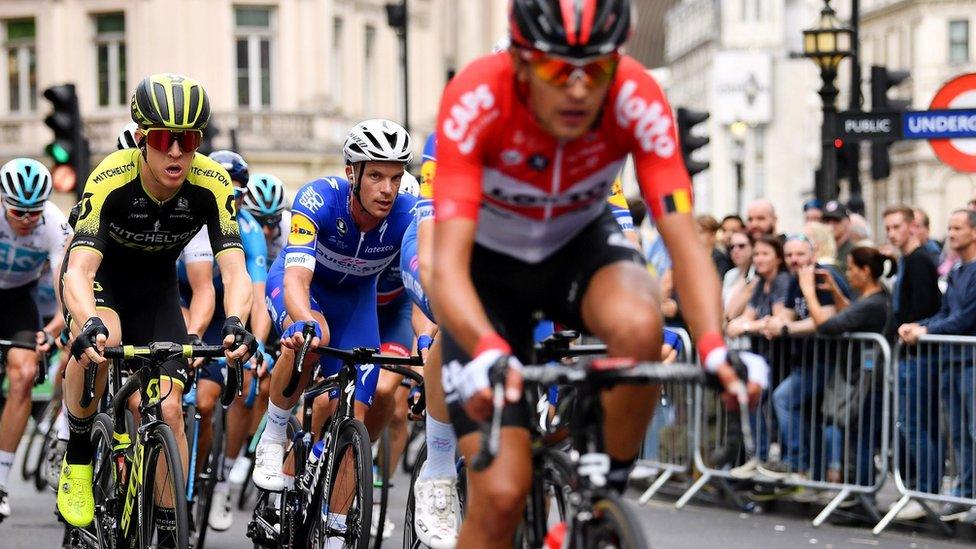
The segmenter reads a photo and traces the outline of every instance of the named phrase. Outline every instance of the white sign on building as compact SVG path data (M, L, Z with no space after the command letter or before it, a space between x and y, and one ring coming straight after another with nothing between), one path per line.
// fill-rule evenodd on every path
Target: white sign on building
M769 123L772 117L772 57L769 52L745 51L733 51L716 51L713 65L713 76L712 80L714 101L711 115L719 124L728 125L738 121L753 125Z

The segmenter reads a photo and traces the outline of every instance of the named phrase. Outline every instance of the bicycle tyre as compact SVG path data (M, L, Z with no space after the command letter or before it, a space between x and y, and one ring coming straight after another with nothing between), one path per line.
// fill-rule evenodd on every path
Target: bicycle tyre
M54 425L60 405L58 401L51 400L45 407L40 416L33 421L33 426L25 448L21 469L21 477L25 482L34 478L36 488L40 491L47 485L46 478L42 485L38 486L36 477L40 471L44 461L45 447L43 442L47 438L47 434L55 430ZM47 432L41 431L41 426L50 415ZM38 442L42 445L37 447Z
M344 546L356 549L370 549L370 534L372 507L372 460L370 439L364 424L357 420L347 420L339 428L334 446L335 450L332 475L333 482L337 477L342 461L347 452L353 461L352 465L354 486L353 501L349 502L349 506L346 512L346 526ZM318 535L314 536L320 544L320 548L324 548L327 534L333 530L331 525L324 519L319 511L317 520L313 524L313 531L317 530ZM323 503L320 508L324 508L326 501L331 502L333 490L337 487L335 483L327 490L321 490Z
M117 533L114 529L115 517L111 516L115 509L113 502L116 498L117 481L115 464L112 459L114 440L114 422L107 413L98 413L95 418L92 426L91 437L93 452L93 496L95 503L96 514L93 523L94 532L100 548L113 549L117 544Z
M222 472L224 444L224 432L223 407L215 404L212 420L213 424L211 446L203 473L197 477L197 497L194 507L192 524L195 528L192 539L194 549L204 549L207 533L209 529L209 516L213 502L213 492Z
M580 525L581 548L589 549L593 548L598 549L614 547L620 549L645 549L650 547L644 535L640 520L636 514L622 499L615 495L607 494L593 504L593 517Z
M52 401L45 408L41 417L41 422L34 428L39 432L40 423L47 423L48 427L41 440L41 445L37 453L34 469L32 474L35 488L39 491L42 491L49 486L48 469L47 464L49 452L56 446L58 440L57 435L56 423L61 411L61 405L60 401ZM25 454L25 462L29 454ZM59 469L61 464L57 464Z
M409 431L408 438L401 460L403 472L408 475L412 474L420 460L420 452L426 448L425 441L425 420L411 421L411 427Z
M533 460L537 475L541 475L544 496L546 526L541 539L537 540L540 544L544 543L544 536L551 526L560 522L567 523L571 512L570 495L578 489L578 479L571 461L565 453L551 448L544 448ZM530 537L526 537L525 520L517 530L514 546L518 547L529 548L537 546ZM554 521L548 521L554 510L556 514Z
M377 515L376 519L377 529L373 545L373 549L382 549L383 541L383 536L387 511L391 475L390 450L390 434L388 426L382 433L377 448L377 454L376 458L377 470L380 476L379 497L378 505L374 505Z
M156 473L160 458L164 456L166 473L163 490L169 490L172 495L176 526L176 549L189 549L189 534L185 485L181 459L174 435L168 425L161 422L152 428L143 453L143 484L139 495L140 503L140 512L137 516L140 521L137 540L139 549L150 549L158 546L153 541L156 533L155 514L157 507L155 500L156 482Z
M421 469L427 458L427 447L425 443L418 453L413 465L405 506L404 520L403 549L419 549L424 546L417 538L414 526L415 501L414 488L417 478Z

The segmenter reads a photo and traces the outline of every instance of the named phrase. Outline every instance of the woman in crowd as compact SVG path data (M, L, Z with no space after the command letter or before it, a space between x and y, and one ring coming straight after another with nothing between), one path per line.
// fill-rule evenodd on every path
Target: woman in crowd
M790 280L786 267L782 243L774 235L763 235L753 243L752 263L756 276L755 287L747 305L741 315L731 320L727 328L727 335L734 338L748 332L760 332L764 319L783 307Z
M873 364L861 363L860 344L840 342L834 351L839 363L849 363L849 368L837 368L827 385L822 406L825 427L824 436L827 455L827 470L826 479L830 482L854 482L864 485L874 484L872 460L881 429L880 409L882 372L873 369ZM890 298L880 279L892 274L896 266L896 260L869 246L860 246L853 249L847 259L847 275L850 285L859 297L855 302L849 301L826 270L809 267L802 269L798 275L800 287L806 299L810 315L817 327L817 333L825 335L837 335L854 332L868 332L885 334L892 326ZM830 291L838 313L829 316L817 298L817 289ZM850 447L845 457L845 439ZM847 432L845 437L845 427L856 432Z
M725 276L723 280L722 296L725 309L726 320L731 320L742 314L754 290L755 270L752 264L753 243L751 238L744 228L729 234L729 253L734 266Z
M836 263L837 249L836 242L834 238L832 230L828 225L818 222L808 222L804 227L804 233L813 245L816 256L816 263L833 267L839 267Z

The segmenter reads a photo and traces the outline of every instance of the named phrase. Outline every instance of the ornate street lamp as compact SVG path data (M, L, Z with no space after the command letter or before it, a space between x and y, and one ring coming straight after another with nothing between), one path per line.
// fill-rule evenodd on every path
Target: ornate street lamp
M824 0L824 8L820 11L819 25L815 28L803 31L803 55L813 60L821 70L822 86L819 92L823 104L821 177L817 182L817 198L825 202L836 198L836 154L834 150L833 125L834 117L837 112L836 103L838 89L835 85L838 67L841 61L852 53L853 47L852 40L853 30L842 26L830 4L830 0Z

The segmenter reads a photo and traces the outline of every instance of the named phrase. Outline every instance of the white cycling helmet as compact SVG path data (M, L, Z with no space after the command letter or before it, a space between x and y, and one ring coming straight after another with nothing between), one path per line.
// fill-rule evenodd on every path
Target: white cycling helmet
M380 161L400 162L406 165L412 158L412 149L410 137L404 128L392 121L381 119L372 119L358 123L349 133L343 146L344 160L347 165L363 162Z
M2 200L8 207L29 211L42 211L53 189L52 177L49 171L42 163L30 158L16 158L4 164L0 170L0 189L2 189Z
M415 176L405 171L402 176L398 192L401 194L408 194L416 197L420 197L420 185Z
M510 37L506 34L500 38L493 46L491 52L493 54L502 53L500 52L507 51L511 46L511 42Z
M134 122L129 122L123 129L118 137L117 146L118 150L138 148L138 142L134 133L138 130L138 125Z

